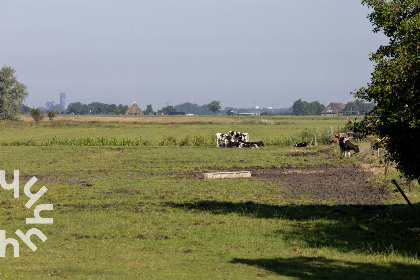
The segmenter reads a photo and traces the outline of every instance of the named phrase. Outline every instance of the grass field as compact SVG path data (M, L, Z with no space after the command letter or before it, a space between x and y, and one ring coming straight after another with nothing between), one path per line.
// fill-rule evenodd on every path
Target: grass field
M13 182L13 170L20 170L20 198L13 198L13 191L0 188L0 204L1 230L5 230L7 238L15 238L20 244L20 257L14 258L12 245L6 246L6 258L0 258L0 279L282 279L417 279L420 274L420 217L419 213L420 191L417 181L409 187L393 168L385 181L382 161L369 150L369 143L362 143L362 152L347 159L340 159L338 146L321 145L300 149L287 145L268 145L259 149L216 148L208 142L203 146L177 146L187 136L199 135L212 141L214 133L235 130L251 133L251 141L283 139L295 139L319 132L320 136L332 127L336 130L337 120L321 118L265 117L254 118L197 117L186 122L180 118L152 118L144 123L142 118L113 117L89 119L56 119L53 124L45 122L35 126L30 120L12 123L0 123L0 143L8 145L0 147L0 170L5 170L7 183ZM136 146L102 146L42 145L47 139L118 138L136 139L140 135L151 144ZM201 177L202 172L235 171L252 170L252 178L205 180ZM24 206L28 199L23 190L25 185L34 175L38 180L30 190L33 194L43 186L49 189L30 210ZM55 219L53 224L27 225L24 219L34 217L34 207L41 204L54 204L54 211L41 211L40 217ZM34 252L14 233L18 229L25 233L32 227L38 228L48 239L44 242L34 235L30 240L39 248ZM398 181L415 207L410 208L391 184L390 178ZM166 138L176 139L171 145L158 145ZM33 145L13 145L14 141L30 141ZM342 119L339 125L344 127L346 120Z
M42 145L46 143L64 141L82 142L87 139L106 138L113 138L135 140L142 146L169 146L184 143L194 146L215 146L215 134L219 132L226 133L231 130L247 132L251 135L250 141L263 141L267 144L289 146L298 141L309 140L313 139L316 133L319 142L324 140L332 125L336 132L338 124L342 129L347 123L346 117L340 117L340 119L324 117L278 117L256 116L247 117L201 116L70 116L55 118L53 122L46 120L37 125L28 117L24 117L22 122L6 122L0 123L0 145L6 146L27 145Z

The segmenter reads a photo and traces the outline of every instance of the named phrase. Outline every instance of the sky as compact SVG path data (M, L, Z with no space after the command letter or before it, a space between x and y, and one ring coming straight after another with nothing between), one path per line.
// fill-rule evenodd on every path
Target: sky
M95 102L130 105L135 101L143 109L150 103L156 111L165 106L189 102L203 105L215 100L221 101L221 107L249 108L254 106L280 108L290 107L298 98L308 102L317 101L327 106L330 102L347 102L355 100L351 92L369 83L374 64L369 59L369 54L376 51L379 46L387 43L387 38L381 34L375 34L367 16L371 11L358 0L130 0L0 0L0 67L9 66L15 69L18 80L27 86L29 95L24 103L34 107L45 106L45 102L51 101L60 102L59 94L64 91L67 96L67 105L72 102L90 103Z

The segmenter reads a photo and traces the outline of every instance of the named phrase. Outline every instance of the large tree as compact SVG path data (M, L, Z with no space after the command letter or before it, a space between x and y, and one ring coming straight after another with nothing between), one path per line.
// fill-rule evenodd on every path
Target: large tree
M12 67L4 66L0 71L0 120L16 120L21 112L22 104L23 100L28 96L28 93L25 85L19 82L14 74L16 72Z
M154 113L154 111L151 104L149 104L144 112L144 115L150 115Z
M372 74L370 83L365 87L359 89L354 95L359 98L372 102L376 105L363 121L370 132L386 139L385 144L387 148L389 159L395 161L402 174L409 179L420 179L420 122L420 8L420 2L416 0L365 0L361 2L374 10L368 17L374 26L374 32L383 32L389 39L388 45L380 47L376 52L371 55L371 60L375 62L375 68Z
M372 110L374 106L375 105L371 103L367 103L357 99L353 101L346 103L343 111L354 111L350 114L356 115L357 114L364 114Z
M325 106L319 103L319 101L314 101L310 103L306 101L303 101L300 99L294 102L292 106L292 114L295 115L320 115Z
M216 114L220 112L222 108L220 104L220 101L214 101L210 102L210 103L206 105L213 114Z

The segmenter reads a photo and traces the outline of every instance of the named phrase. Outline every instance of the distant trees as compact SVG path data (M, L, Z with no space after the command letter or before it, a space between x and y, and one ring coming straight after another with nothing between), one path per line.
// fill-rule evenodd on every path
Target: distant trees
M24 114L30 114L32 109L31 107L24 105L22 105L21 108L21 113Z
M319 103L319 101L310 102L303 101L300 99L296 101L295 101L292 106L292 114L295 115L320 115L325 106Z
M118 115L118 109L116 105L114 104L109 105L107 108L107 112L105 112L109 115Z
M154 113L154 111L151 104L147 105L146 111L145 109L144 111L144 115L150 115Z
M175 108L172 106L168 105L168 106L162 108L163 113L168 114L174 112L176 112Z
M220 101L214 101L210 102L210 103L206 105L213 114L216 114L220 112L222 108L220 104Z
M80 102L76 102L74 103L70 103L67 108L68 112L73 114L78 115L88 114L89 112L89 108L88 106L83 104Z
M207 106L208 105L200 105L193 103L187 102L175 106L175 111L182 112L186 112L190 114L199 115L208 115L212 114L212 113Z
M28 96L28 93L25 85L19 82L14 74L16 72L12 67L4 66L0 71L0 120L16 120L21 112L22 104L23 100Z
M302 98L294 102L292 106L292 110L291 115L303 115L301 116L309 115L321 115L321 113L325 108L325 106L321 104L317 101L310 102L302 101ZM368 112L372 110L375 104L364 102L360 100L354 100L354 101L346 103L343 111L359 111ZM356 114L358 113L353 113Z
M98 114L107 114L108 104L98 102L94 102L89 104L88 103L89 112L90 110L91 114L97 115ZM70 105L69 106L70 108Z
M233 116L234 114L234 110L233 112L234 108L232 107L226 107L224 110L224 111L227 116Z
M128 107L127 105L123 105L121 104L117 106L116 104L110 104L110 105L105 103L95 102L88 104L83 104L80 102L73 102L75 103L70 103L67 108L67 112L78 115L85 115L89 114L98 115L106 114L113 115L123 115L127 111Z
M367 103L360 100L354 100L356 101L346 103L345 106L344 111L363 111L363 113L367 113L371 111L374 107L374 104L370 103ZM352 114L357 114L357 112L355 112Z

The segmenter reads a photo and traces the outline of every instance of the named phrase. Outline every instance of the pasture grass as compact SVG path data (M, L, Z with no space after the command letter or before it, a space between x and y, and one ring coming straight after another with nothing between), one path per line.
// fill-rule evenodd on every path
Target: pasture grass
M200 178L200 173L233 170L269 170L275 168L297 169L330 166L359 166L366 164L365 168L379 171L372 174L370 188L382 187L375 183L383 180L382 164L367 147L359 154L340 161L337 146L320 146L297 149L285 146L269 146L258 149L226 149L210 147L173 146L165 147L137 146L18 146L0 146L0 170L5 170L7 182L13 180L13 170L20 170L20 199L13 199L13 191L1 189L0 204L1 229L6 231L7 237L18 238L14 233L18 228L25 232L33 226L25 224L25 218L33 216L33 208L27 209L23 186L33 175L39 179L30 191L35 192L42 186L49 188L37 203L53 203L54 211L41 211L41 216L55 218L52 225L36 225L48 238L44 243L33 235L31 239L39 249L33 253L21 240L19 258L12 257L12 248L8 245L5 258L0 258L0 279L254 279L417 279L419 274L420 233L419 206L420 202L418 182L408 195L416 209L410 209L399 194L395 193L380 205L340 205L327 201L319 205L307 198L287 199L278 191L287 186L269 179L260 178L205 180ZM109 131L119 131L127 138L144 124L126 123L109 124L105 123L84 123L57 127L44 126L2 127L1 141L12 141L20 136L23 142L33 132L33 141L43 141L50 131L58 132L60 139L72 138L76 130L91 131L90 137L116 137ZM204 130L233 130L222 124L183 124L167 133L172 124L149 124L143 128L146 135L165 131L167 137L176 137L177 128L185 134L200 127ZM265 132L267 137L278 137L275 129L263 130L277 125L249 123L234 130ZM285 135L292 136L303 131L304 127L298 132L286 129ZM389 178L398 178L398 172L392 169ZM385 180L386 188L392 189L392 185ZM312 120L300 119L311 124Z
M325 144L331 126L335 132L340 124L341 130L347 122L346 118L342 117L338 120L334 118L322 117L258 116L236 116L232 117L222 116L87 116L60 116L51 121L44 121L37 125L27 117L23 117L23 121L17 122L0 122L0 146L38 146L61 145L92 146L184 146L215 146L215 133L226 133L232 130L250 133L250 141L264 141L265 145L280 146L292 146L296 143L305 141L314 143L316 136L318 144Z

